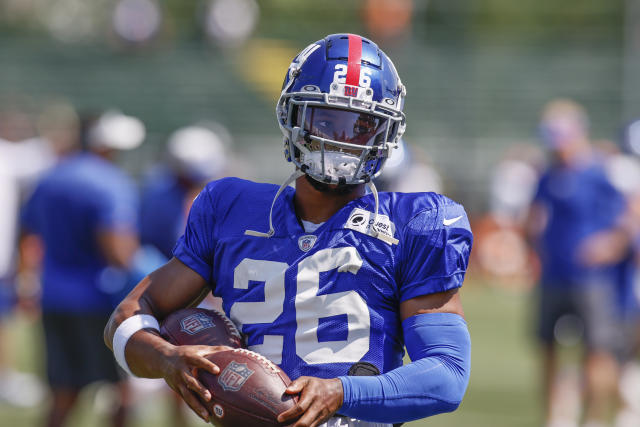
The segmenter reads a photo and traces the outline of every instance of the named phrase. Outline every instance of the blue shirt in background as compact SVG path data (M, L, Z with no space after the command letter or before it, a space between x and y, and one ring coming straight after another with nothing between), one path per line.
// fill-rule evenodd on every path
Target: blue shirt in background
M180 184L175 174L165 168L157 167L152 170L145 179L142 190L140 209L139 227L141 243L154 246L169 260L172 256L172 251L178 238L182 235L186 223L185 206L185 200L187 193L184 186Z
M110 163L92 154L81 153L63 159L42 178L24 209L22 217L24 228L40 235L45 245L44 265L42 275L42 307L44 311L89 312L103 311L108 312L112 310L112 300L108 293L101 289L101 277L108 264L98 248L97 235L99 230L122 230L135 231L138 205L136 189L131 179L122 171Z
M548 223L540 239L538 247L543 269L542 280L544 286L580 286L600 281L614 281L616 277L615 267L590 267L582 264L578 258L578 251L585 239L599 232L613 227L625 208L625 198L609 183L602 166L594 160L587 164L576 167L552 167L541 177L536 195L534 200L546 208L548 215Z

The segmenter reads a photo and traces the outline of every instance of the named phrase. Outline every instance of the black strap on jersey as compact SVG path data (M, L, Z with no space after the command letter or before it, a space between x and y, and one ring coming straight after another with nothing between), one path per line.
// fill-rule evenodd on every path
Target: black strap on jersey
M360 361L354 364L349 368L348 372L348 376L376 376L380 374L380 370L372 363ZM400 427L405 423L396 423L393 427Z

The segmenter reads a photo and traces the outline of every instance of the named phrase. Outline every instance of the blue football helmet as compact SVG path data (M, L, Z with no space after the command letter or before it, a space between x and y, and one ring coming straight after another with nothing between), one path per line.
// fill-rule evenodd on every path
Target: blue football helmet
M380 174L386 160L396 146L405 129L405 116L402 110L406 91L391 60L375 43L363 37L351 34L333 34L312 44L298 54L289 67L276 108L277 119L284 136L285 158L296 165L300 170L319 182L344 185L366 183Z

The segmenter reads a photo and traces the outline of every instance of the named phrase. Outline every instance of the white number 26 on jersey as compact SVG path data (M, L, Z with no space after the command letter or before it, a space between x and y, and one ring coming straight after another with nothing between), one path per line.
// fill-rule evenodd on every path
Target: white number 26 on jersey
M296 354L308 364L333 363L356 363L369 351L370 323L370 315L368 305L356 291L346 291L323 295L318 295L320 283L320 273L337 269L338 273L357 274L363 262L357 250L353 247L323 249L299 262L296 279L295 314L297 327L295 333ZM282 314L285 300L285 272L289 266L285 263L265 260L255 260L246 258L234 269L234 289L248 289L250 281L265 281L264 291L266 300L258 302L236 302L231 306L230 316L240 329L245 324L272 323ZM348 324L347 340L319 342L317 332L320 318L347 314ZM282 363L283 335L264 335L263 344L250 346L250 349L261 353L276 363Z

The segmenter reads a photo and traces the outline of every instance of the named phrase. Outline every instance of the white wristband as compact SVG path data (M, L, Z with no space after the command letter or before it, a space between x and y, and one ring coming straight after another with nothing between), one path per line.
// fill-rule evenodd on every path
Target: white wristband
M150 329L159 330L159 323L153 316L146 314L141 314L137 315L134 315L126 319L119 325L114 334L113 341L113 350L115 358L118 363L124 371L133 376L135 376L131 371L125 358L125 348L128 341L133 334L142 329L148 328Z

